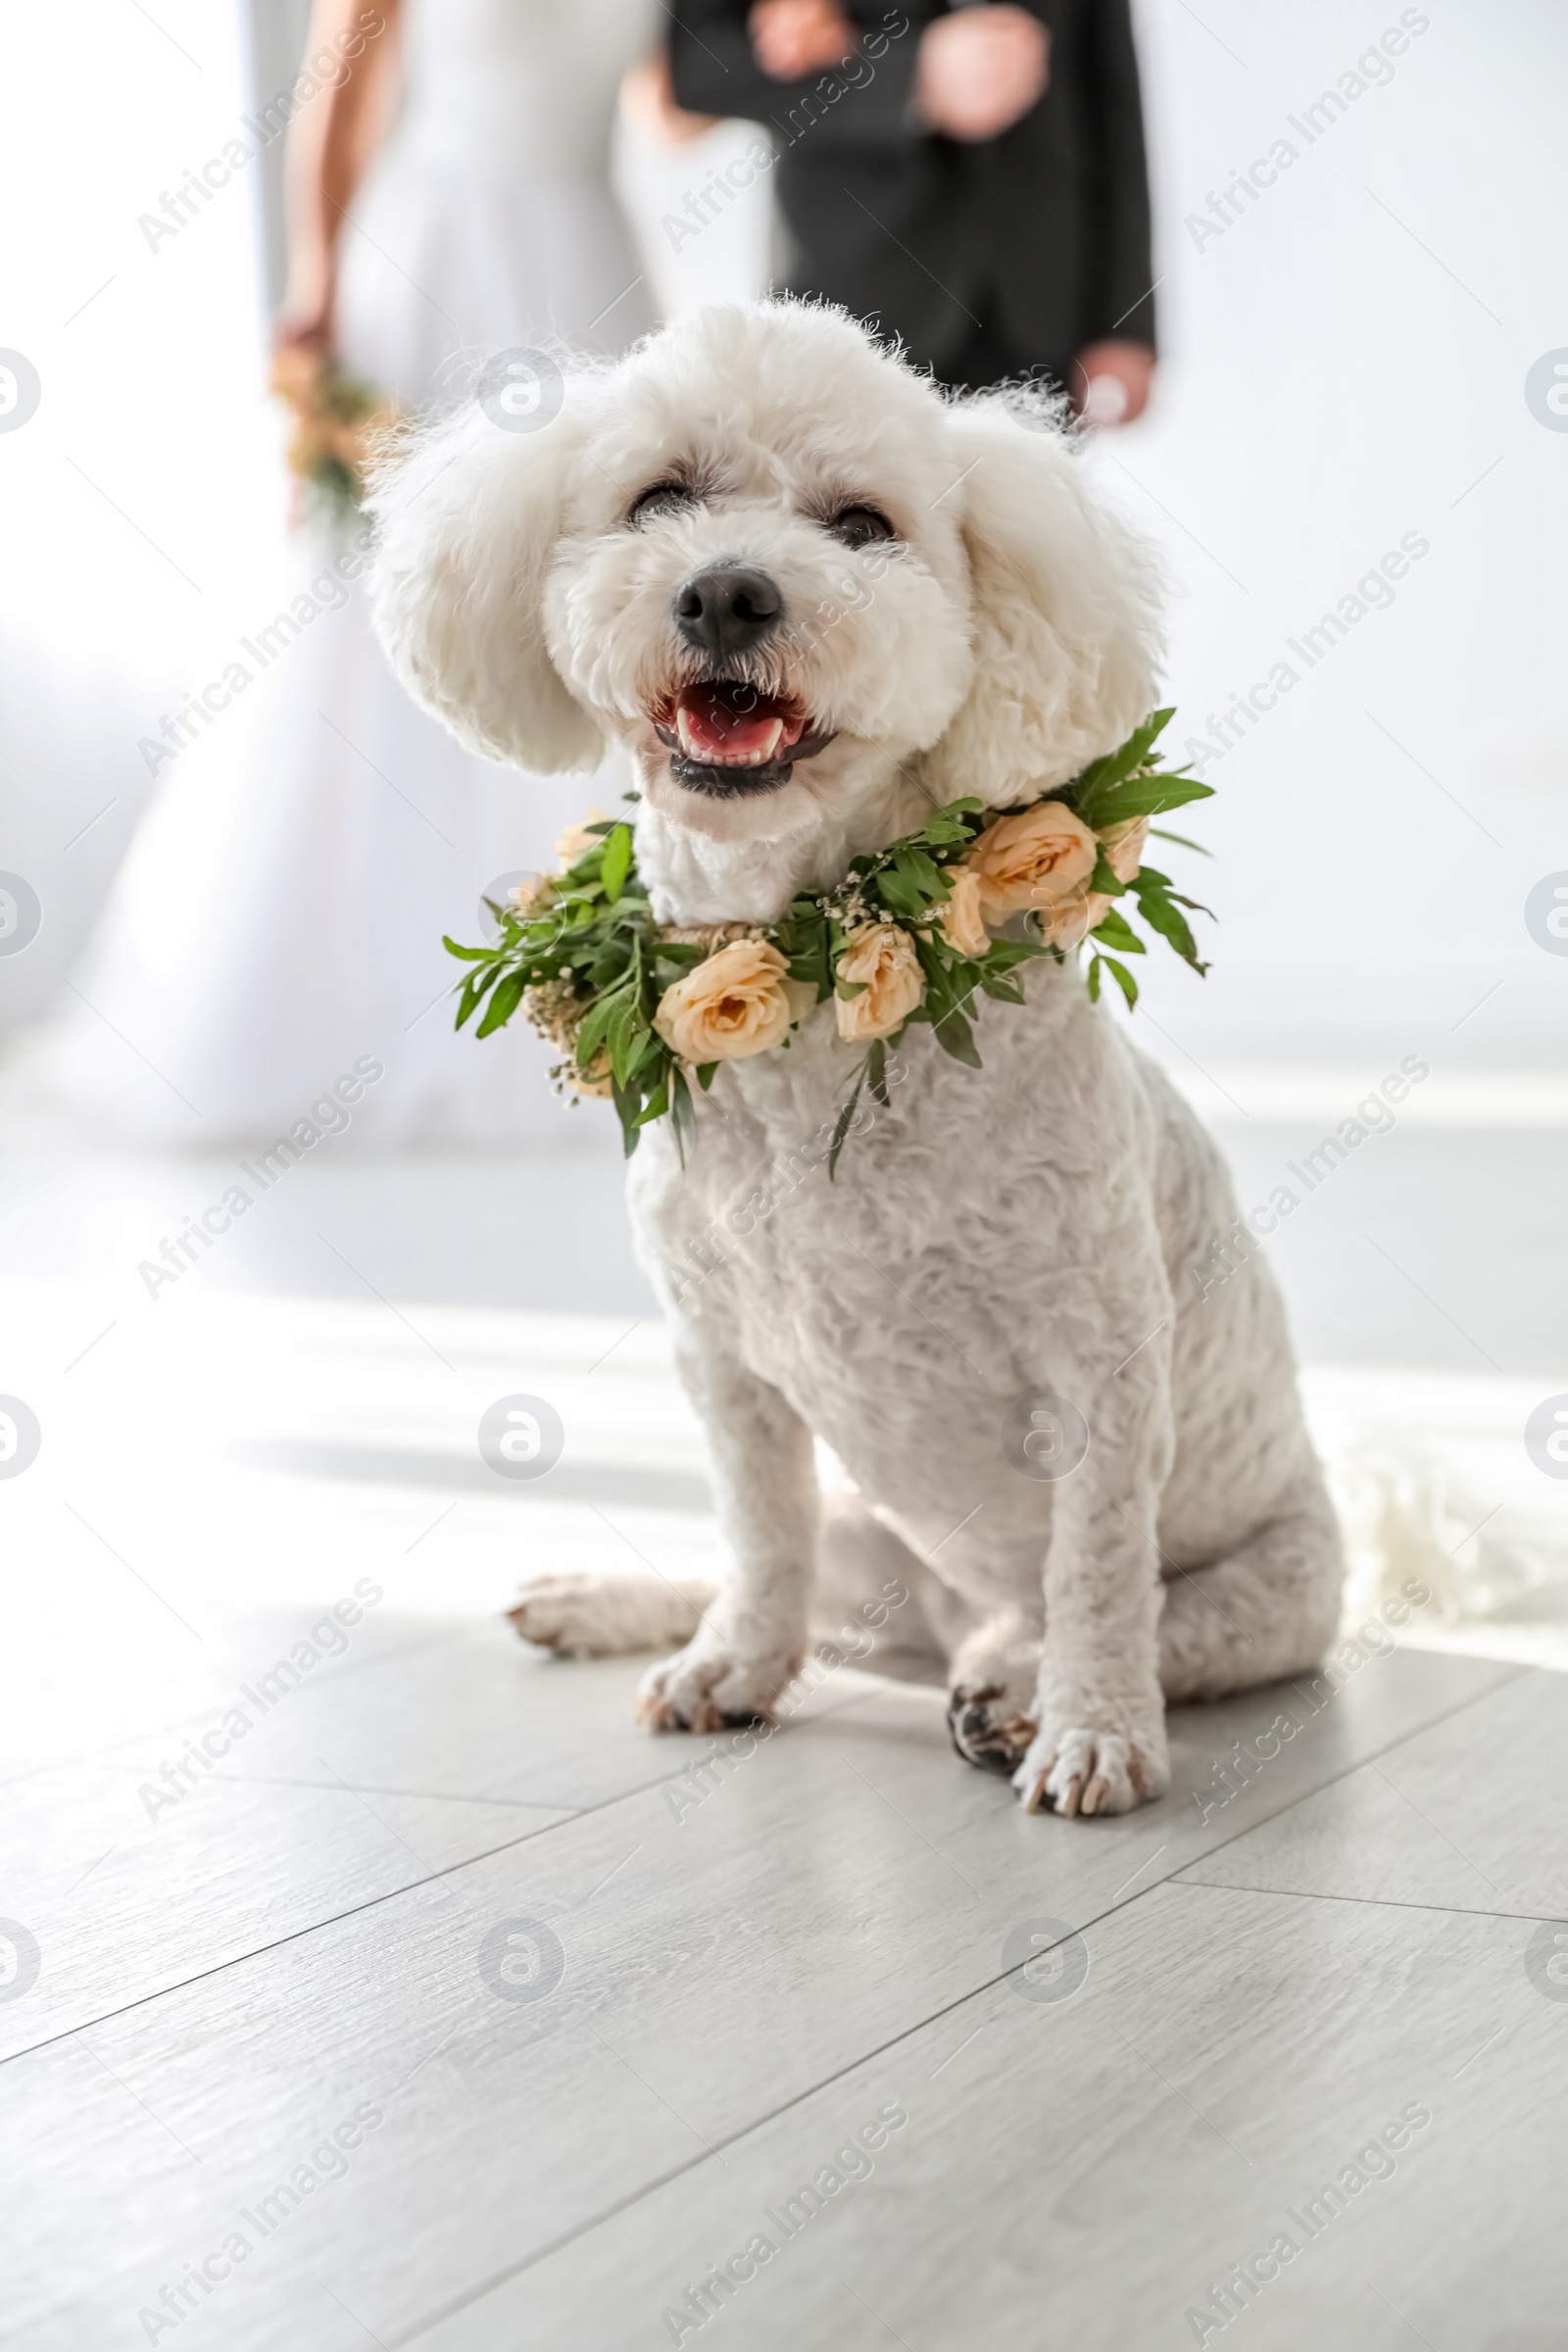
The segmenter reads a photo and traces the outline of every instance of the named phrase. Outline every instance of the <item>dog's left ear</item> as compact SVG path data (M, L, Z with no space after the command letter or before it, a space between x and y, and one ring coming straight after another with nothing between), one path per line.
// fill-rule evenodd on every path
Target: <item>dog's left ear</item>
M969 693L943 737L921 759L922 777L944 800L973 793L1000 807L1067 780L1123 740L1155 704L1160 578L1152 552L1117 515L1092 495L1081 457L1064 431L1047 418L1024 418L996 395L953 407L947 430L971 582L974 674Z
M562 411L532 432L500 428L475 400L391 447L373 472L368 507L378 531L369 588L376 631L393 668L416 701L445 722L464 744L484 756L547 774L594 768L605 753L600 729L567 688L547 651L543 610L544 585L560 540L563 501L591 420L591 386L569 377Z

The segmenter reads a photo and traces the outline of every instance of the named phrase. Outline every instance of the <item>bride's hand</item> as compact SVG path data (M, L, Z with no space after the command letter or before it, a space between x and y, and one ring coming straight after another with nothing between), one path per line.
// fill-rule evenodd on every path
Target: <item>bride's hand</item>
M303 416L311 409L319 376L333 359L330 304L324 302L308 311L294 311L285 300L285 308L273 327L270 384L272 394L280 396Z
M296 353L315 358L331 357L333 336L329 302L323 301L310 311L296 314L286 308L274 324L272 342L274 361Z

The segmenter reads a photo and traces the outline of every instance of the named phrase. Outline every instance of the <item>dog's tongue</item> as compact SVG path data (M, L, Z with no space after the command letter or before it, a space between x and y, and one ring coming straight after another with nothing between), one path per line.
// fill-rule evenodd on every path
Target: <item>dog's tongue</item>
M804 722L782 702L748 689L707 684L684 688L675 713L682 749L692 758L716 764L760 764L773 758L780 748L798 740Z

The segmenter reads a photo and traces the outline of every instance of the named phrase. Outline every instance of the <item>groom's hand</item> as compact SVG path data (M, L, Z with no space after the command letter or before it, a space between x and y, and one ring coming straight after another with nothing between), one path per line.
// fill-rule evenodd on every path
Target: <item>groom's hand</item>
M1154 370L1154 355L1148 346L1118 339L1104 339L1079 352L1070 369L1069 389L1075 411L1093 427L1133 423L1143 413L1149 401Z
M933 21L921 35L915 85L916 105L928 127L959 141L978 142L1000 136L1035 105L1047 87L1050 34L1038 19L1023 8L1010 5L990 5L963 9Z
M796 80L815 71L839 64L855 47L857 31L833 0L757 0L748 15L748 26L758 66L773 79Z

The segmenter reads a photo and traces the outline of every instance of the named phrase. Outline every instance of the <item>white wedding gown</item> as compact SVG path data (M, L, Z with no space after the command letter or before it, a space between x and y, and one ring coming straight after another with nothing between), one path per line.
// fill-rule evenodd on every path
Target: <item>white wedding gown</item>
M555 1055L519 1022L482 1044L454 1032L443 991L457 972L440 937L477 938L480 895L500 877L551 863L556 834L593 803L611 807L628 779L612 762L597 778L538 779L469 755L414 705L387 672L358 585L339 609L320 612L226 719L181 757L141 827L79 982L88 1004L63 1041L56 1070L69 1092L134 1132L201 1144L283 1132L361 1056L385 1066L354 1112L358 1132L395 1140L557 1135L567 1123L544 1074ZM398 121L357 198L343 240L337 332L344 367L412 407L465 390L488 353L558 337L586 350L619 351L654 322L646 287L609 179L618 81L660 35L659 0L404 0L405 98ZM328 552L315 538L298 548L298 585L320 573Z

